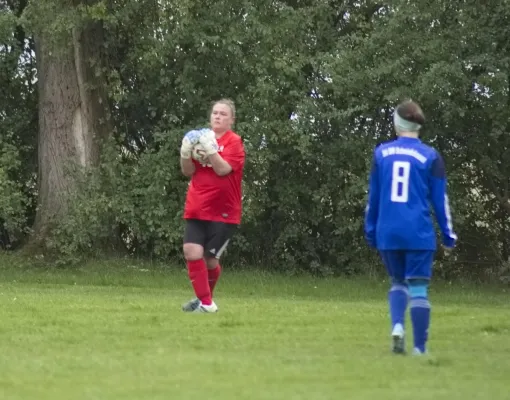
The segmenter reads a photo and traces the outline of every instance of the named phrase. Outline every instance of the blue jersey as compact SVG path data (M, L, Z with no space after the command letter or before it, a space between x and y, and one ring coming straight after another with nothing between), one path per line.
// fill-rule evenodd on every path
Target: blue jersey
M397 139L383 144L375 148L369 182L368 202L365 213L365 236L368 244L380 250L436 250L436 238L430 207L431 203L442 234L443 244L448 247L454 247L457 238L453 230L452 221L446 187L447 183L444 161L437 151L416 138L401 137Z

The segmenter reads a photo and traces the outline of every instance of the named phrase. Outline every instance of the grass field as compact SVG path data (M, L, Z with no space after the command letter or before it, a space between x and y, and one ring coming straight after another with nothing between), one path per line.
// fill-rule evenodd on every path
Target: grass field
M389 351L386 297L387 283L356 280L277 276L255 272L225 272L217 288L218 314L184 314L179 306L193 295L182 268L147 267L119 262L92 265L75 270L26 269L14 258L1 256L0 264L0 398L9 400L28 399L180 399L276 399L336 399L489 400L510 399L510 313L508 292L503 288L461 287L437 284L431 291L433 320L430 344L431 357L394 356Z

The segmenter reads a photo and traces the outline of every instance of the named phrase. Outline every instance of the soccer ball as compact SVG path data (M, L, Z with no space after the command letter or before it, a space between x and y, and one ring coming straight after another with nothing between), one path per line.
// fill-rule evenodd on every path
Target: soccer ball
M198 144L195 144L192 150L192 158L198 162L204 164L208 163L208 157L201 143L196 143Z
M202 144L199 142L193 146L192 153L192 158L202 164L208 164L208 157L204 148ZM203 136L209 141L216 142L215 133L210 129L205 128L201 130L201 136Z

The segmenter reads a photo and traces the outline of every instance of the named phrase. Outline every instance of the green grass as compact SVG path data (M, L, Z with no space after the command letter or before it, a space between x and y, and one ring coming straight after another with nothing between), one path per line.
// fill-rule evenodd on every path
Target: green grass
M221 311L215 315L181 313L179 305L193 296L184 269L115 262L92 265L75 270L29 269L15 257L0 257L0 399L123 399L247 399L295 400L304 399L372 399L497 400L510 398L510 318L508 294L503 288L464 287L437 284L431 291L433 322L430 333L431 358L393 356L389 351L386 297L387 283L353 279L316 279L308 277L286 277L256 272L225 272L218 286L217 301Z

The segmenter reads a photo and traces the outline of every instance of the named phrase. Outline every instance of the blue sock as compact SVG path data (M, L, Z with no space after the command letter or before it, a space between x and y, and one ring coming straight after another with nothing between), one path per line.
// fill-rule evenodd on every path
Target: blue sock
M408 289L406 284L400 283L394 283L390 289L388 295L388 300L389 304L392 328L398 323L402 324L404 327L405 316L408 300Z
M410 309L411 319L413 327L414 347L418 349L422 352L426 352L426 345L428 338L428 333L430 321L431 306L427 294L427 284L418 284L416 285L410 285L410 292L411 296Z

